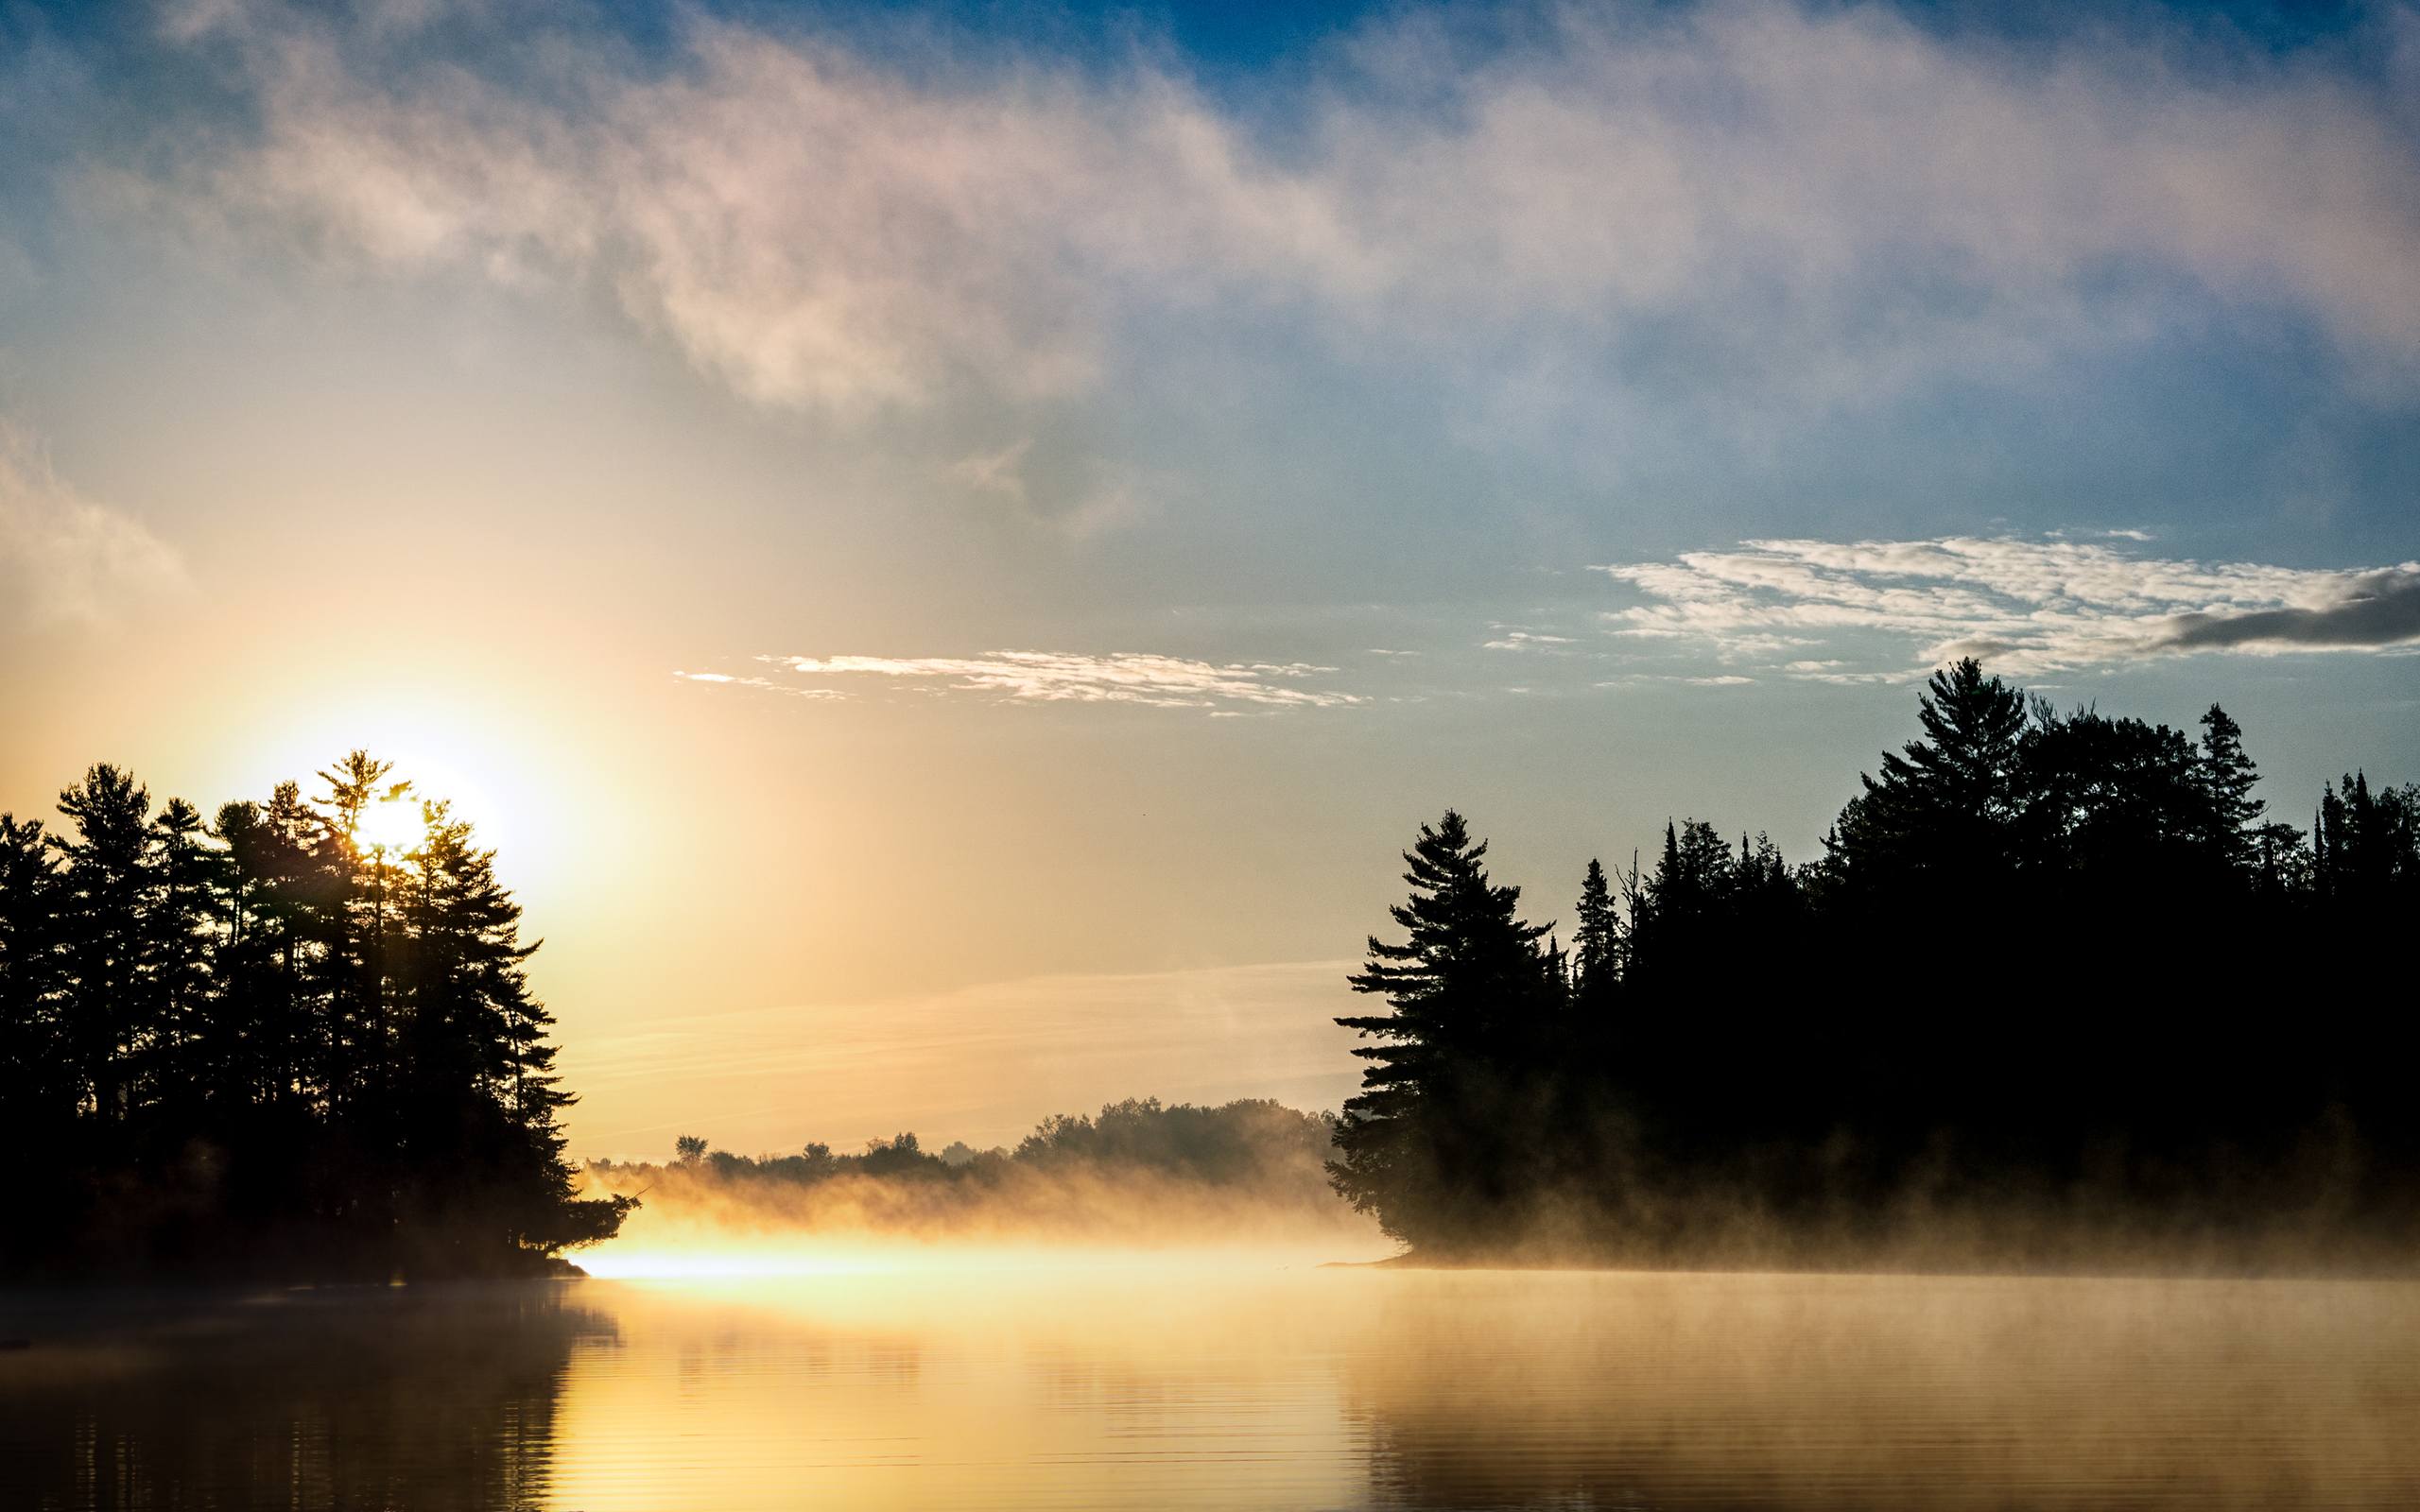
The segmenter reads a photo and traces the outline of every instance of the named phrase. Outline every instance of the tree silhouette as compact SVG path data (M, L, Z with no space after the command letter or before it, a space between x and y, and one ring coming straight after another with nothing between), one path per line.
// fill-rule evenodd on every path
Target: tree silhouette
M2420 1117L2407 1072L2420 1047L2397 942L2420 902L2420 788L2377 788L2358 770L2325 786L2309 838L2264 816L2242 730L2221 707L2203 714L2200 736L2089 709L2062 713L1964 660L1933 675L1918 697L1919 738L1890 753L1841 810L1816 862L1793 868L1763 836L1730 843L1696 817L1668 822L1652 867L1614 882L1593 862L1582 884L1570 970L1549 970L1512 890L1489 884L1467 824L1450 812L1407 853L1411 900L1390 910L1407 941L1374 941L1355 989L1386 995L1392 1013L1339 1020L1376 1041L1357 1051L1373 1062L1339 1129L1335 1188L1423 1253L1474 1253L1536 1239L1646 1261L1772 1260L1821 1240L1833 1257L1867 1252L1908 1211L1946 1210L1999 1261L2053 1257L2115 1228L2253 1254L2334 1244L2342 1254L2409 1254L2420 1236Z
M578 1199L563 1145L548 1013L529 992L517 906L495 876L493 858L441 802L422 805L417 835L370 846L358 833L368 804L403 797L387 765L356 751L323 775L328 796L315 808L285 782L265 803L229 802L207 828L195 806L173 798L154 814L147 792L122 769L100 764L60 795L61 833L0 816L0 1132L43 1155L0 1239L0 1274L165 1269L331 1276L518 1271L614 1230L629 1202Z
M1527 924L1518 915L1519 888L1492 883L1483 868L1486 842L1472 839L1462 816L1449 809L1435 826L1424 825L1405 859L1411 897L1390 914L1409 937L1401 945L1370 938L1368 966L1349 979L1354 990L1385 998L1389 1013L1340 1018L1336 1022L1375 1041L1353 1052L1367 1061L1360 1092L1345 1104L1332 1170L1339 1192L1402 1237L1440 1244L1484 1222L1484 1210L1508 1206L1523 1194L1510 1178L1520 1172L1502 1146L1521 1141L1530 1096L1559 1014L1559 983L1543 962L1537 942L1550 926Z

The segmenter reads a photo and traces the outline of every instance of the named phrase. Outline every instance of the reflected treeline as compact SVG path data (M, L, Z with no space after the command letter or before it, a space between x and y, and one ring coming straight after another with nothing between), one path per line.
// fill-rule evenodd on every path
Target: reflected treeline
M20 1295L14 1327L36 1333L36 1348L0 1369L0 1505L109 1510L191 1506L395 1509L528 1508L547 1504L562 1387L576 1342L614 1337L611 1317L570 1303L560 1286L337 1289L199 1306L192 1295L87 1294L78 1298Z
M2337 1281L2091 1280L2031 1278L1598 1274L1393 1297L1371 1322L1384 1348L1339 1350L1348 1416L1368 1442L1371 1505L1392 1509L1714 1507L1778 1512L1986 1512L2054 1507L2205 1512L2410 1506L2420 1493L2420 1451L2405 1425L2420 1400L2420 1342L2410 1287Z
M0 814L0 1142L23 1156L0 1233L0 1275L190 1272L320 1278L527 1272L559 1250L612 1233L625 1205L573 1200L546 1011L528 990L517 904L496 878L493 856L443 802L417 802L384 765L357 751L327 772L317 802L285 782L264 802L228 802L211 821L182 799L158 806L130 773L103 764L61 794L60 829Z
M1355 988L1385 998L1389 1011L1340 1021L1367 1036L1365 1083L1340 1125L1337 1188L1418 1250L1435 1257L1504 1253L1519 1244L1641 1262L2042 1264L2148 1262L2407 1263L2420 1218L2420 1103L2411 1096L2414 1037L2406 936L2420 901L2420 788L2375 789L2358 773L2325 788L2308 831L2265 815L2238 726L2214 705L2198 735L2084 710L2064 714L1965 662L1934 676L1920 700L1921 735L1863 780L1811 864L1789 866L1763 837L1737 841L1697 819L1668 827L1660 856L1613 873L1590 864L1567 947L1520 917L1518 890L1489 881L1482 843L1450 812L1407 852L1411 898L1392 911L1405 941L1374 940Z

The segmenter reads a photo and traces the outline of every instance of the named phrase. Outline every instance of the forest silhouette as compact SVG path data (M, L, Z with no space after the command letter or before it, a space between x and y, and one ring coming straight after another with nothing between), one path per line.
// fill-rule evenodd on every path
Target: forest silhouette
M2238 726L2213 705L2198 736L2086 709L2063 713L1965 660L1935 674L1920 696L1921 734L1863 779L1810 864L1790 866L1763 835L1732 842L1706 821L1670 823L1652 861L1586 868L1568 944L1521 916L1519 890L1489 879L1486 845L1450 810L1405 852L1410 894L1350 983L1386 1009L1344 1018L1368 1065L1337 1131L1336 1189L1422 1258L1444 1262L1526 1256L1662 1263L2113 1266L2191 1254L2217 1265L2409 1265L2420 1227L2420 1118L2407 936L2420 900L2420 786L2375 790L2360 772L2325 786L2309 831L2266 816Z
M70 1278L164 1274L307 1280L546 1273L561 1251L614 1233L630 1199L579 1199L564 1148L549 1014L529 990L518 908L467 824L441 801L420 801L386 765L357 750L320 776L325 792L314 802L286 782L264 802L229 802L209 821L181 798L158 806L130 773L100 764L60 795L61 829L0 814L0 1138L19 1158L0 1243L0 1275Z
M1298 1206L1325 1180L1422 1261L2102 1267L2188 1251L2220 1265L2409 1266L2420 1230L2420 1131L2408 965L2397 944L2420 902L2420 787L2374 788L2360 772L2325 785L2308 829L2268 816L2237 723L2213 705L2197 735L2084 709L2064 713L1963 661L1934 675L1919 698L1920 734L1864 778L1806 865L1694 818L1668 825L1653 860L1587 868L1567 943L1486 872L1487 846L1450 810L1405 852L1410 892L1350 984L1384 1007L1338 1020L1362 1036L1363 1086L1337 1120L1251 1101L1210 1109L1136 1101L1044 1124L1015 1150L926 1152L910 1137L748 1160L684 1138L666 1188L818 1192L787 1206L943 1225L1040 1193L1086 1222L1136 1177ZM0 814L0 1136L21 1156L0 1257L7 1277L197 1274L313 1280L548 1273L565 1250L613 1235L635 1199L580 1191L640 1184L566 1160L549 1014L530 992L517 907L468 825L354 751L307 801L295 782L203 816L104 764L61 794L59 829Z

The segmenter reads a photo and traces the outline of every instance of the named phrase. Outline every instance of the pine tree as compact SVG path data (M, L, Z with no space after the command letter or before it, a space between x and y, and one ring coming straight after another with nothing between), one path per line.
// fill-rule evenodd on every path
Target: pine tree
M1577 925L1572 945L1572 995L1582 1021L1597 1022L1608 1010L1618 987L1619 961L1622 945L1620 922L1606 873L1598 859L1590 859L1576 911Z
M2260 847L2257 833L2264 803L2251 795L2259 776L2242 743L2240 726L2215 702L2200 720L2204 733L2200 748L2197 773L2209 808L2206 843L2215 859L2231 870L2243 873L2257 866Z
M212 967L216 929L213 883L219 859L206 846L207 835L199 811L183 799L170 799L152 821L147 865L152 874L144 952L154 1035L151 1075L164 1096L190 1108L220 1090L219 1057L223 1052L210 1020L215 999Z
M1835 828L1834 858L1845 877L1864 886L1902 891L1925 887L1924 878L1955 885L2001 868L2010 858L2017 812L2017 772L2020 746L2030 716L2026 697L1968 658L1932 675L1918 703L1924 737L1882 757L1880 777L1861 776L1863 793L1843 810Z
M81 1101L105 1124L125 1121L146 1090L135 1082L135 1057L147 1048L153 1025L145 1014L147 999L143 943L147 871L149 796L128 773L101 763L60 795L59 809L72 823L73 835L51 835L49 842L64 858L60 916L65 969L72 984L65 1004L62 1048Z
M1518 887L1492 884L1483 867L1487 843L1474 840L1461 815L1450 810L1404 853L1411 897L1389 911L1409 938L1399 945L1370 937L1368 966L1347 979L1356 991L1384 997L1391 1011L1336 1021L1374 1042L1354 1050L1366 1062L1361 1091L1346 1103L1329 1172L1335 1185L1359 1211L1375 1213L1387 1230L1418 1244L1449 1246L1469 1237L1481 1212L1513 1199L1519 1177L1506 1145L1520 1143L1516 1116L1535 1087L1556 1017L1537 943L1551 926L1528 924L1518 917Z
M57 1071L61 1059L57 1042L60 978L58 932L59 885L42 823L0 812L0 1138L23 1138L64 1109Z

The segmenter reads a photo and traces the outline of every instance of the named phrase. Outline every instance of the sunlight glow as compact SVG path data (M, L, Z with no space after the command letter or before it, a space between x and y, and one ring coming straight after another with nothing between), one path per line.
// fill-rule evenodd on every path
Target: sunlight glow
M364 852L398 857L410 853L424 838L425 825L420 802L407 799L394 799L367 805L359 816L353 834L355 844Z
M1348 1260L1382 1258L1392 1246L1364 1246L1366 1252L1312 1244L1202 1245L1159 1247L1004 1242L952 1244L802 1235L767 1236L713 1244L656 1246L614 1241L570 1257L590 1276L605 1280L700 1283L799 1278L911 1276L967 1274L1062 1277L1073 1274L1259 1274L1273 1270L1315 1269L1341 1255Z

